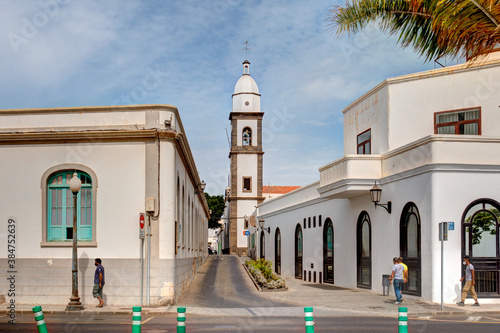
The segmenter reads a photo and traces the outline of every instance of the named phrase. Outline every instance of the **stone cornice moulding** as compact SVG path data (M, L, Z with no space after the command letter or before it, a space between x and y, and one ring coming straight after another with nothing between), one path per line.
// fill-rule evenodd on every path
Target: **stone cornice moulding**
M237 200L264 200L265 198L266 197L251 196L253 197L236 196L229 196L228 199L228 201Z
M144 130L107 130L63 131L24 132L0 133L0 144L4 145L9 144L30 144L37 143L42 144L48 141L58 142L82 142L97 143L101 141L133 141L154 140L159 131L154 129L148 129ZM162 132L161 137L175 139L175 132L169 130L168 134Z
M123 112L128 111L132 112L149 111L167 111L174 112L178 121L179 121L179 113L176 106L165 104L147 104L143 105L126 105L104 106L67 107L43 108L13 109L0 109L0 116L7 115L18 115L41 114L53 114L76 113L88 113L111 112Z
M231 112L229 116L229 120L233 120L233 119L237 120L240 119L245 120L243 119L258 120L262 120L263 116L264 116L264 112L260 112L250 111L247 112L243 111L233 111L235 112Z

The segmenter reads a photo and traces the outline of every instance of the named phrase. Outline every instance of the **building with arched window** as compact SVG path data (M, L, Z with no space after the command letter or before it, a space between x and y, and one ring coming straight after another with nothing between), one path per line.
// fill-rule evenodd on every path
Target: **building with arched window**
M201 182L177 108L169 105L129 105L113 106L37 109L0 110L0 159L3 163L0 178L4 190L0 202L0 214L6 231L8 220L16 225L16 265L23 278L17 280L16 303L67 304L71 295L71 266L73 234L73 214L76 210L79 276L79 294L84 304L93 303L92 291L94 267L94 258L101 258L106 271L106 286L103 297L109 305L141 305L141 247L144 251L144 261L150 251L151 266L149 286L150 304L174 304L207 257L208 206L200 186ZM147 241L139 239L139 213L146 213L146 226L151 225L151 246L148 252ZM69 181L75 172L82 183L75 207ZM147 303L147 263L144 267L144 304ZM1 267L7 267L7 252L0 254ZM6 287L5 269L0 275L0 286Z
M265 258L276 258L274 251L279 251L279 269L285 277L352 288L362 288L381 293L383 275L391 273L393 257L403 257L410 273L403 294L432 302L440 302L441 256L438 224L442 222L452 222L445 245L444 303L453 303L460 300L461 283L459 279L463 274L462 257L468 254L475 268L477 292L481 302L499 302L500 298L500 140L500 118L498 114L500 102L500 51L489 54L481 63L468 63L387 79L343 109L344 125L344 156L319 168L318 181L281 196L269 199L258 205L254 214L256 219L263 219L270 232L251 227L251 233L264 232ZM380 205L375 205L370 198L370 190L376 184L382 189Z

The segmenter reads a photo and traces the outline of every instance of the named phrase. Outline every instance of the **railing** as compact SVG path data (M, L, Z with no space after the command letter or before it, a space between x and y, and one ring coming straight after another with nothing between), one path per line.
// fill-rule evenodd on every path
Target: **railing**
M475 288L476 292L480 293L497 294L499 293L498 286L498 273L495 271L475 271L476 276L475 279Z

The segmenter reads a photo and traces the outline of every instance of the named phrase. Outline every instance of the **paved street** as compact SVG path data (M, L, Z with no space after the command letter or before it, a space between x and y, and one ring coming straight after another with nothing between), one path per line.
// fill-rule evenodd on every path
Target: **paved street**
M266 298L261 291L259 293L249 278L240 261L239 257L233 256L209 256L208 260L180 300L178 304L188 307L229 308L272 307L277 307L296 306L283 300Z
M388 297L368 291L347 289L329 285L320 285L293 279L287 279L288 292L258 292L241 264L247 258L232 256L210 256L187 291L181 298L178 305L186 306L188 332L304 332L304 306L314 306L315 332L397 332L397 323L398 306L394 304L393 291ZM500 332L500 304L483 304L479 307L472 307L470 302L464 307L448 304L442 312L439 305L421 302L418 298L406 297L405 305L408 309L410 332ZM48 327L50 332L131 332L131 307L107 306L101 309L89 306L79 313L64 313L65 305L42 305ZM176 332L176 306L163 307L143 307L142 318L143 332ZM31 308L33 304L19 304L16 309L16 326L9 325L5 310L0 310L0 332L37 332Z
M304 317L240 317L196 316L187 316L187 332L304 332ZM100 315L96 316L88 315L79 316L62 314L46 315L46 321L49 332L69 332L73 333L94 332L131 332L131 316L123 315ZM430 332L476 332L500 332L500 315L482 317L458 316L437 316L422 318L409 318L409 329L411 333ZM395 317L315 317L315 332L397 332L398 323ZM176 316L172 314L155 316L143 316L142 332L147 333L176 332ZM0 327L0 332L37 332L33 317L28 315L19 315L15 326L9 325L1 320Z

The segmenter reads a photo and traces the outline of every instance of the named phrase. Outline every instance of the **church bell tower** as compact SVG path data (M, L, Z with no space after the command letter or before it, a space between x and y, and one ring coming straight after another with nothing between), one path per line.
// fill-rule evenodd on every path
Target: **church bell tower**
M244 217L249 216L254 212L255 206L265 200L262 195L263 179L262 121L264 113L260 111L260 93L256 83L249 73L250 62L246 59L243 63L243 74L236 84L232 97L233 107L229 117L231 124L231 149L229 154L231 171L230 183L229 239L230 252L235 254L239 252L245 253L247 247L247 237L244 232L248 229Z

